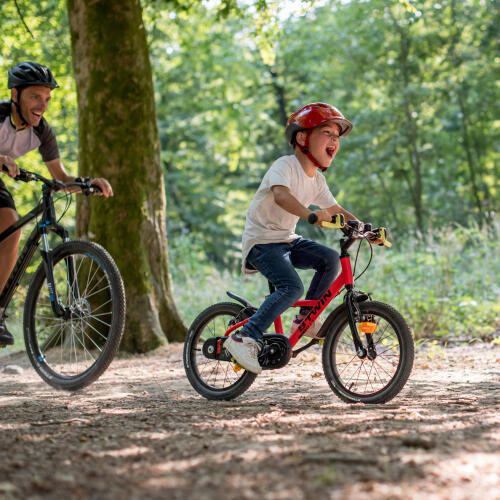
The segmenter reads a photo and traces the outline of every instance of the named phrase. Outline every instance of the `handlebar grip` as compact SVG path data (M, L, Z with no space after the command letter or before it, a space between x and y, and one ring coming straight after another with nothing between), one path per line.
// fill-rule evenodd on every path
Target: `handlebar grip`
M322 221L320 224L321 227L335 229L340 229L344 228L345 224L344 217L342 214L337 214L333 216L332 215L331 222L326 222Z
M321 222L321 226L324 227L334 228L338 229L339 228L343 228L345 224L345 219L343 214L337 214L332 216L330 222ZM314 224L317 222L318 218L315 213L311 213L307 219L310 224Z
M33 176L26 171L22 169L20 169L20 174L14 177L14 180L27 182L31 180L33 180ZM7 172L9 172L8 167L7 169L6 165L2 164L2 171Z

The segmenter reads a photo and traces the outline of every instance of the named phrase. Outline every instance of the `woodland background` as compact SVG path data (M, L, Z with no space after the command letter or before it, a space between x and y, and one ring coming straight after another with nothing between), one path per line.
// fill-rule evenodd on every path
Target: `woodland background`
M325 177L339 203L363 220L392 228L393 249L375 248L373 265L359 280L357 286L394 305L406 316L416 337L445 341L498 340L500 325L499 193L499 3L492 0L439 1L357 0L303 2L271 1L241 2L144 0L140 4L153 77L155 113L140 116L146 122L157 121L161 166L166 198L166 228L173 299L185 326L207 305L223 299L228 288L259 304L266 291L265 279L239 275L239 247L246 209L265 171L276 157L289 153L283 133L287 115L307 102L323 101L337 106L355 125ZM60 85L45 116L56 132L64 164L75 175L80 172L78 107L74 68L79 66L72 51L68 13L85 1L42 0L0 2L0 75L0 97L8 100L7 69L18 62L29 59L49 65ZM115 203L127 208L128 193L151 175L147 160L138 164L106 166L115 178ZM37 200L34 186L8 181L22 214ZM338 234L299 223L298 233L337 246ZM131 106L143 97L142 74L138 71L130 81L125 106ZM126 121L117 124L124 144L134 142L137 123ZM43 171L37 151L19 160L21 168ZM101 217L93 224L105 234L118 230L113 217ZM127 284L135 280L128 265L120 264L120 251L111 249ZM10 314L20 319L25 288L21 286ZM357 270L362 270L369 259L369 249L361 247ZM125 349L144 351L158 344L124 343ZM140 231L131 220L119 237L128 238ZM104 71L99 85L112 95L114 91ZM64 220L76 229L75 204ZM114 102L99 112L112 115ZM98 140L107 141L106 131L99 130ZM306 283L312 275L303 273Z

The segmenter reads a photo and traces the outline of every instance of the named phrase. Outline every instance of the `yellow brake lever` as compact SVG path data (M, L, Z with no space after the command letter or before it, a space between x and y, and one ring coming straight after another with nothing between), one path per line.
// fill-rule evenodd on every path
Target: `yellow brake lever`
M379 227L380 238L382 242L382 244L388 247L392 247L392 243L391 242L387 240L386 233L386 228L381 227L380 229Z

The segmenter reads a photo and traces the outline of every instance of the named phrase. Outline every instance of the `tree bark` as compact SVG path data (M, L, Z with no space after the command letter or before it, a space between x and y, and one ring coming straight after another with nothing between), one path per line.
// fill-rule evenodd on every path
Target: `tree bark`
M416 120L412 117L412 107L409 94L410 84L410 78L408 65L409 47L409 41L408 36L403 28L398 27L400 38L400 53L401 69L404 86L403 91L403 98L404 110L407 121L408 152L410 164L414 175L414 179L412 195L417 223L417 226L420 231L424 231L424 222L422 202L423 194L422 165L418 145L418 137Z
M168 340L181 340L185 337L186 329L176 309L172 296L168 265L166 229L166 203L163 177L161 168L159 140L156 121L151 67L139 0L67 0L72 46L73 64L78 94L79 128L79 171L81 176L106 177L112 185L115 196L106 200L98 197L80 198L77 208L77 232L79 236L100 243L113 255L123 276L127 297L126 329L122 349L133 352L147 352Z

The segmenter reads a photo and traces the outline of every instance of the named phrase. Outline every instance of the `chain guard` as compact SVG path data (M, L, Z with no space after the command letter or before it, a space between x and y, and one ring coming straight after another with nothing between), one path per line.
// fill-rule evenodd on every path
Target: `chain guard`
M264 346L258 357L259 363L264 370L278 369L284 367L290 360L292 356L292 348L289 340L285 335L279 334L267 334L263 336Z
M292 348L289 340L286 336L279 334L267 334L263 336L264 346L258 357L259 363L264 370L278 369L284 367L290 360L292 356ZM211 359L228 362L232 362L232 356L224 347L224 342L229 337L211 337L205 341L202 347L203 354L206 358Z

